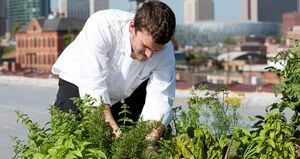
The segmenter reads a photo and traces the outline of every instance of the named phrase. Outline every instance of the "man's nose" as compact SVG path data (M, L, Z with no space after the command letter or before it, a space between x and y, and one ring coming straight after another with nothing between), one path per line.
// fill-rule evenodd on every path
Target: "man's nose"
M151 58L153 55L154 51L150 50L151 49L147 49L146 48L145 53L147 57L147 58Z

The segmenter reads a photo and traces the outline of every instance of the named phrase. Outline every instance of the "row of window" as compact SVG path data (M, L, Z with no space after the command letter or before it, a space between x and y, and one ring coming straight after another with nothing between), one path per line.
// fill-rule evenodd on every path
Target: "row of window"
M46 47L54 47L55 45L55 41L54 37L50 37L46 38L21 38L16 40L17 44L18 47L21 48L30 48L35 47L33 48Z
M20 54L19 57L19 61L21 64L34 65L50 65L54 64L54 63L56 60L56 56L51 54L41 54L29 53L27 54Z

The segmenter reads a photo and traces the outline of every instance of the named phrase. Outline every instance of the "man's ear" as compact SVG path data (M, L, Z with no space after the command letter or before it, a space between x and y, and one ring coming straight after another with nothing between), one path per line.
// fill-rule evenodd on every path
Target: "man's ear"
M135 21L131 20L129 26L129 32L132 33L134 32L134 22Z

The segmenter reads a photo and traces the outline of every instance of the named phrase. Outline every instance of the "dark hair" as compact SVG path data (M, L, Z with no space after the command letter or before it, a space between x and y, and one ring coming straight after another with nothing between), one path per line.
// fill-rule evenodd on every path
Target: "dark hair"
M144 30L153 38L154 42L161 45L165 44L170 41L175 31L176 21L175 15L174 13L169 6L162 2L158 1L148 1L150 2L146 2L138 9L136 14L134 18L134 26L138 32Z

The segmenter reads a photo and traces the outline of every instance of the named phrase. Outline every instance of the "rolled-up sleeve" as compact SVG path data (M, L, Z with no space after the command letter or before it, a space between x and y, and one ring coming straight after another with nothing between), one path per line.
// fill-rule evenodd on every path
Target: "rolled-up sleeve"
M154 120L158 121L162 120L162 125L167 126L172 119L173 115L172 107L175 97L175 60L173 52L173 47L171 47L166 50L170 52L163 52L169 55L164 57L153 71L150 77L147 87L147 92L145 104L142 112L141 116L143 120Z

